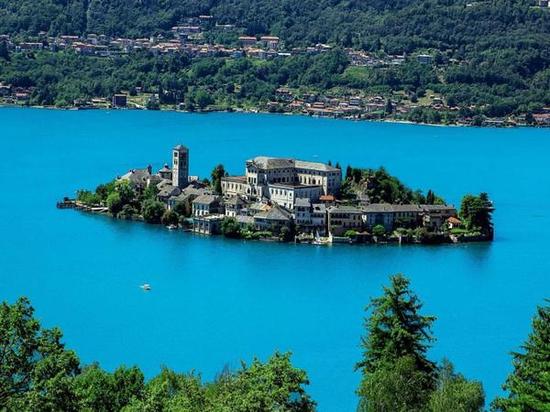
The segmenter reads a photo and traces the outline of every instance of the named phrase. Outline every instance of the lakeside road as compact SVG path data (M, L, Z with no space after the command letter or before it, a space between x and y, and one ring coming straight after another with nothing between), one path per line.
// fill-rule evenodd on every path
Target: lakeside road
M375 122L438 127L468 127L497 128L495 129L524 127L531 128L545 128L550 127L550 124L544 125L524 124L520 124L501 126L490 124L475 125L467 123L444 124L438 123L430 123L416 122L400 119L384 118L380 119L372 118L342 117L314 115L298 112L287 112L275 113L264 110L256 109L251 109L233 108L230 110L218 110L188 111L174 108L162 107L158 110L149 110L144 107L109 108L103 107L89 107L85 108L71 107L41 106L30 106L11 104L4 104L0 103L0 108L18 108L22 109L26 108L56 110L84 111L91 110L105 110L156 111L195 114L224 113L240 113L255 114L297 116L326 119L363 122Z

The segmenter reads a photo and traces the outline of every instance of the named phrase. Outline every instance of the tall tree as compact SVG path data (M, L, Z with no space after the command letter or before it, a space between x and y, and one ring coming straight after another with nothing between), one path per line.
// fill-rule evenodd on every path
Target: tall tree
M22 298L12 305L3 302L0 307L0 409L15 410L55 410L72 411L77 409L77 403L71 380L79 373L79 361L74 351L66 350L61 341L62 335L59 329L43 329L34 317L34 310L26 298Z
M221 178L227 175L226 174L224 167L222 164L218 164L213 170L211 174L212 181L212 185L216 194L222 194Z
M492 213L494 209L491 201L486 193L481 193L477 196L469 194L464 196L461 203L460 215L465 222L467 227L471 229L478 229L489 232L493 230L492 217Z
M373 381L382 382L393 382L391 377L405 374L411 377L412 386L407 387L399 385L403 391L415 395L408 397L404 394L396 395L402 399L411 400L398 410L415 410L420 408L435 385L436 369L435 364L427 358L426 353L434 339L431 333L431 327L436 317L420 315L422 304L416 295L409 288L410 280L399 274L390 277L390 287L384 287L384 293L381 297L373 298L367 308L369 315L365 320L367 335L362 338L363 358L356 366L364 375L358 391L363 409L369 411L380 402L387 404L381 393L372 391ZM378 385L386 388L385 394L391 397L392 387L388 385Z
M524 411L550 411L550 307L548 299L545 305L537 308L537 313L532 322L532 331L523 347L523 352L512 352L514 370L508 377L503 387L508 393L508 397L497 398L492 405L493 409L507 412Z

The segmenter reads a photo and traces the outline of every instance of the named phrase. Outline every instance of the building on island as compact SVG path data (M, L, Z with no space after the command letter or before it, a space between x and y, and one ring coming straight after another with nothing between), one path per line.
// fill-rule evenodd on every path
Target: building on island
M315 202L323 195L332 195L338 193L341 183L341 170L323 163L302 161L293 159L260 156L245 162L245 176L234 176L222 178L222 193L226 196L240 195L251 200L263 199L271 201L292 211L297 198L305 198Z
M192 203L192 215L196 217L197 216L201 216L219 214L223 214L223 205L220 197L215 195L209 194L205 194L196 198Z
M330 206L327 210L327 225L329 234L333 236L342 236L349 230L361 231L363 228L363 210L354 206L340 205L336 205L334 206Z
M184 188L188 185L189 181L189 152L188 148L180 144L174 147L172 151L172 181L173 186L179 187L180 189Z

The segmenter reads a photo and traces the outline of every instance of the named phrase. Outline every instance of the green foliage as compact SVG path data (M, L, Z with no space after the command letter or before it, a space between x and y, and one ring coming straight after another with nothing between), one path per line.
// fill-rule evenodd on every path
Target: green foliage
M406 412L423 411L428 394L425 388L430 385L429 376L419 370L416 366L414 358L410 356L405 356L396 359L392 362L383 362L372 372L365 377L358 392L360 399L358 411L363 412L374 412L385 411Z
M284 242L291 242L295 240L296 232L296 226L294 222L292 220L288 226L283 226L280 231L279 235L279 239Z
M219 195L223 194L222 193L221 178L227 175L225 171L224 167L222 164L218 164L213 170L211 174L212 184L215 193Z
M77 190L77 195L76 200L85 204L86 205L91 206L95 206L99 205L102 199L99 195L90 191L84 190L79 190L78 192Z
M141 398L144 388L144 378L143 374L139 368L135 367L130 368L122 367L117 368L114 373L109 373L103 370L96 363L84 368L74 381L74 387L76 395L79 400L79 409L86 411L119 411L131 402L132 400Z
M191 216L192 212L192 205L187 201L179 201L181 202L177 202L174 206L173 209L179 216L186 217L186 218Z
M465 195L462 200L461 205L460 216L464 223L467 229L477 229L486 232L491 232L493 227L492 220L492 214L493 208L492 203L486 193L482 193L477 196L473 195Z
M383 225L377 224L379 225L375 225L372 229L372 234L379 237L384 236L386 232L385 228Z
M455 373L451 363L445 360L439 368L425 356L430 345L434 339L431 334L431 326L436 318L419 314L422 305L417 297L409 288L409 281L400 274L390 277L391 285L384 288L384 293L381 297L372 299L367 309L371 316L364 321L368 332L362 342L364 353L363 360L356 365L363 371L363 377L357 393L360 397L359 410L363 412L393 411L406 412L444 412L448 411L467 412L482 412L484 404L484 393L480 382L466 380L462 375Z
M427 358L426 354L430 344L434 339L431 334L431 326L436 317L419 314L422 304L409 287L409 281L402 274L390 277L391 286L384 288L384 293L381 297L373 298L367 308L370 315L364 322L368 333L362 340L362 346L364 350L363 359L355 366L363 371L363 378L358 391L364 405L387 405L397 400L405 404L395 404L402 410L418 410L435 385L436 369L434 363ZM411 386L403 386L403 393L394 394L385 391L392 391L393 379L401 373L409 375ZM369 406L365 410L374 410ZM382 389L377 385L382 385Z
M156 200L148 199L143 202L142 207L142 215L144 219L147 223L151 223L156 224L161 223L162 216L164 215L165 209L165 205L161 202Z
M348 230L344 233L344 237L347 237L352 238L356 236L357 236L358 232L355 230Z
M493 409L507 412L524 411L550 411L550 306L547 300L545 305L537 308L537 312L532 322L532 331L522 348L523 352L512 353L514 370L508 377L503 387L508 393L508 397L496 399L493 404Z
M214 382L204 384L198 374L179 374L166 368L145 384L143 372L136 367L119 367L112 374L103 370L96 364L80 369L78 358L61 343L61 332L57 329L43 329L33 315L33 310L28 300L22 298L12 305L3 302L0 306L0 346L2 350L0 360L0 409L11 411L114 411L178 411L201 412L233 411L237 412L266 411L308 412L314 410L314 403L304 389L309 383L305 372L292 366L289 353L276 353L264 364L256 358L248 367L245 363L237 372L226 371Z
M71 411L76 410L76 399L72 389L72 378L79 373L79 361L75 353L66 349L61 342L62 335L59 329L44 329L34 317L34 311L27 299L21 298L13 306L4 302L0 306L0 346L2 353L0 360L0 409L15 410L58 410Z
M235 218L231 217L226 217L222 220L221 224L221 228L223 235L229 238L240 238L241 236L241 231L238 223Z
M454 372L453 366L450 362L445 360L438 370L438 377L437 388L431 395L429 399L428 408L429 412L445 412L449 411L458 412L482 412L484 408L485 395L481 383L476 381L468 381L460 374Z
M166 209L163 214L161 220L162 224L166 226L172 225L176 225L177 226L179 222L179 215L172 209Z
M122 209L124 205L121 196L118 192L113 192L108 195L106 202L107 206L108 207L111 214L116 217L118 214Z
M414 191L408 187L396 177L389 174L385 168L381 167L377 169L364 169L348 166L346 173L346 178L342 186L341 190L343 198L351 198L360 194L368 197L371 203L414 204L444 204L444 200L432 191L428 190L428 195L432 203L428 203L426 198L420 190Z

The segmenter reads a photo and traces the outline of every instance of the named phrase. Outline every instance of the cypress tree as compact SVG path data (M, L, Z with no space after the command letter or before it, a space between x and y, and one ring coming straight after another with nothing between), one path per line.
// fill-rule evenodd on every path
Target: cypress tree
M523 347L524 353L512 353L514 370L507 379L503 387L508 393L508 397L497 398L492 405L492 410L507 411L550 411L550 304L537 308L537 313L532 322L532 331Z

